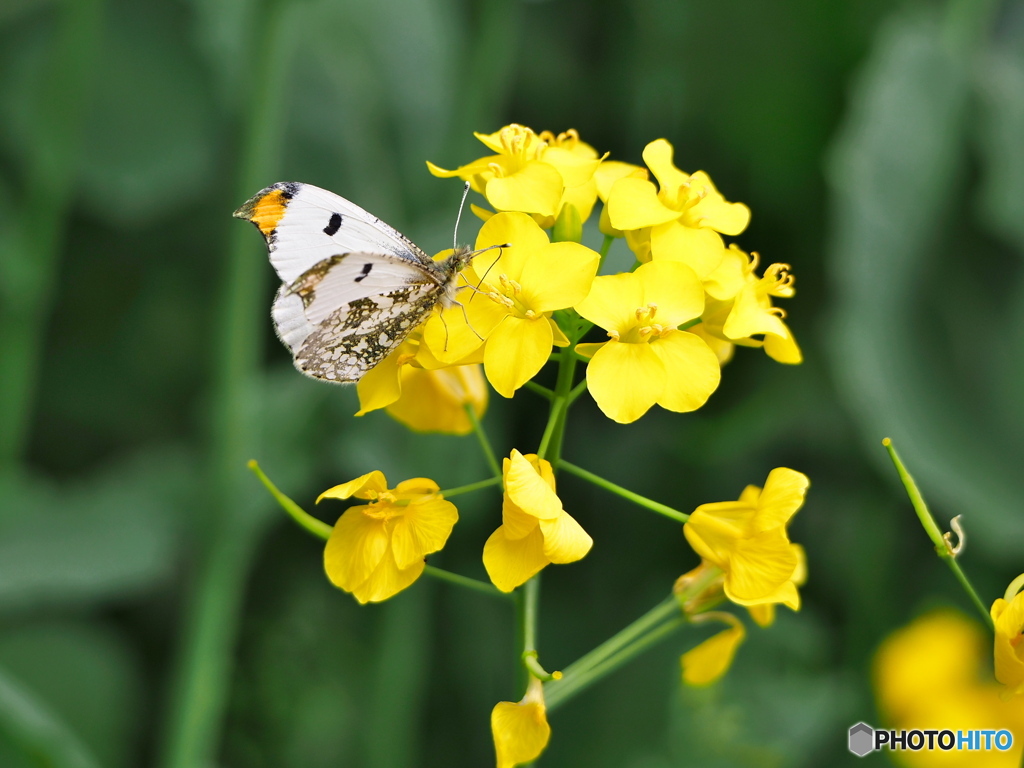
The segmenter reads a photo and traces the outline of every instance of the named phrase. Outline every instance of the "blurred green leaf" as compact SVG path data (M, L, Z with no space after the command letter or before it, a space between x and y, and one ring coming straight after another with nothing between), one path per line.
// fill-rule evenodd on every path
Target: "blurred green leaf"
M979 95L978 146L983 164L983 184L979 194L980 215L993 229L1016 244L1019 255L1024 256L1024 217L1020 214L1024 198L1024 55L1020 50L1024 35L1019 35L991 50L983 60L977 79Z
M962 168L973 49L956 48L950 41L964 38L952 24L976 21L924 8L898 15L881 29L874 49L853 90L849 115L833 149L829 173L834 199L834 233L831 262L836 299L829 348L839 390L855 413L876 461L884 465L884 455L876 442L886 435L895 439L941 517L967 512L965 524L974 542L993 554L1016 555L1016 542L1024 533L1024 521L1016 512L1022 492L1016 458L1016 440L1001 443L998 407L990 411L988 393L976 381L988 383L977 354L977 342L969 332L962 339L939 327L923 300L928 285L941 285L942 304L957 318L946 328L959 331L976 308L991 310L991 299L978 284L975 270L964 270L950 234L963 206ZM944 271L961 270L958 282L950 283ZM949 267L939 266L945 253L953 257ZM966 357L962 362L953 354L959 347Z
M37 765L55 768L99 768L100 764L65 723L61 722L50 709L22 684L0 669L0 757L9 768L32 768Z
M184 44L187 20L177 7L161 4L144 6L123 3L112 12L105 42L105 54L98 72L97 91L85 139L82 180L86 190L81 203L97 218L119 224L145 222L186 206L217 179L213 107L204 73L193 51Z
M144 593L171 575L178 553L180 510L193 508L195 468L184 454L163 450L131 457L104 469L88 479L59 486L35 476L9 476L0 480L0 498L4 499L0 519L0 609L7 610L45 604L74 605Z
M63 734L54 731L44 737L52 750L61 745L71 754L74 739L80 739L80 749L95 756L92 765L102 765L108 768L125 768L137 764L142 708L143 678L134 653L122 637L98 623L63 620L8 628L0 631L0 667L23 685L22 693L29 692L69 730ZM68 766L91 764L67 762Z

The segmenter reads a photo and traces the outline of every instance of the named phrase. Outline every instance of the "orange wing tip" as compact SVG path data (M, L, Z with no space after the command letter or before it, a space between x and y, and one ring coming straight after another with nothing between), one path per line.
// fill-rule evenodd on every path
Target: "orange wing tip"
M249 221L255 224L264 236L269 239L276 229L284 214L290 200L297 194L301 184L296 182L279 182L262 190L247 201L233 213L233 217Z

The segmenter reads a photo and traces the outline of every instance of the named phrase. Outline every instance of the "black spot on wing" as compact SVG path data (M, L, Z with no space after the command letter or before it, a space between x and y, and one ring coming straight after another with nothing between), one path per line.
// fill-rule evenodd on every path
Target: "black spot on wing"
M331 215L328 225L322 231L329 236L333 236L340 228L342 223L342 215L336 212Z
M371 263L365 263L362 267L361 274L354 278L354 282L360 282L368 276L372 268L373 264Z

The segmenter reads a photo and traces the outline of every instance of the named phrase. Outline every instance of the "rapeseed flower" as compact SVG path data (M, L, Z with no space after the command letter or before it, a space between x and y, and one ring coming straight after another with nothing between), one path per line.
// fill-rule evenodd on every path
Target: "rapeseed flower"
M582 559L589 551L593 542L577 521L565 512L555 490L555 479L550 463L533 454L523 455L517 450L513 450L510 457L503 460L504 495L502 511L502 524L488 539L484 546L483 561L492 583L502 591L509 593L551 563L565 564Z
M990 612L995 626L994 657L996 679L1006 687L1005 696L1010 697L1024 693L1024 625L1024 592L1015 592L994 601Z
M698 686L707 685L716 681L728 671L738 647L745 638L745 629L741 621L731 613L723 612L708 612L695 615L690 618L691 623L702 623L708 621L718 621L726 624L728 628L712 636L685 653L680 658L683 680L687 685Z
M357 416L382 408L395 419L416 431L463 435L472 431L472 424L466 412L466 406L472 407L478 419L484 415L488 401L488 391L479 365L465 360L458 365L448 366L436 360L422 340L422 331L416 330L379 364L368 371L356 384L361 407Z
M676 412L692 411L702 406L720 382L720 367L716 356L701 338L676 328L700 316L705 303L701 281L687 265L671 261L655 261L640 266L635 272L596 277L586 299L575 306L579 314L607 331L610 341L578 344L575 351L591 359L587 369L588 388L601 410L617 423L628 423L637 420L655 404Z
M425 556L443 548L458 517L456 507L439 493L439 486L428 478L415 478L401 482L395 489L388 489L384 473L377 470L327 490L318 497L317 503L326 498L346 499L352 497L369 500L369 504L350 507L335 524L324 552L325 569L330 580L338 587L353 594L360 603L383 601L411 585L423 573Z
M473 264L461 273L468 285L459 294L460 304L431 317L424 327L424 339L432 354L440 361L450 363L466 358L483 346L483 363L486 376L496 391L504 397L510 397L539 371L548 360L553 345L564 346L569 342L550 315L553 311L573 306L587 295L599 264L599 254L577 243L569 242L550 243L546 233L529 217L522 213L499 213L483 224L476 243L477 250L509 242L510 247L490 250L475 258Z
M658 181L659 187L648 181L632 177L622 178L613 185L608 198L609 224L616 230L635 233L626 240L640 261L667 259L685 262L702 278L713 272L722 260L724 248L720 234L738 235L746 228L750 218L750 210L741 203L729 203L718 191L706 173L700 170L690 175L681 171L673 164L673 146L663 138L647 144L643 153L644 161Z
M1010 750L893 751L889 753L893 761L909 768L925 768L936 765L970 768L1018 768L1024 746L1018 736L1024 732L1024 713L1018 700L1007 700L1000 686L990 678L985 648L988 642L981 628L963 615L949 610L939 610L925 614L887 637L875 655L872 677L879 710L886 728L898 730L919 730L946 728L956 731L1005 729L1014 734L1014 744Z
M795 610L800 608L800 600L796 582L802 578L802 551L790 542L786 530L786 525L803 503L810 480L802 473L786 468L776 468L769 474L763 490L755 486L748 486L737 501L704 504L698 507L684 525L684 534L692 547L704 560L720 568L724 574L723 591L731 602L746 606L781 603Z
M575 129L556 135L547 131L537 134L530 128L516 124L511 124L492 134L473 133L477 138L496 154L482 157L454 170L446 170L428 162L428 168L433 175L445 178L456 176L470 182L473 189L482 194L497 211L516 211L534 215L538 223L546 229L552 226L563 205L574 205L583 221L587 219L597 198L597 185L594 174L602 160L591 146L581 141ZM488 212L478 211L486 217Z
M778 362L796 365L802 361L802 354L790 330L783 320L785 311L772 305L772 297L789 298L795 295L794 279L787 264L771 264L760 278L755 273L758 262L757 253L748 255L734 245L727 249L719 267L705 279L704 286L708 296L699 332L706 338L716 337L721 345L729 345L724 353L719 351L719 359L731 357L731 344L755 347L763 346L766 353Z
M544 750L550 738L551 730L547 721L542 682L532 676L526 694L520 702L500 702L492 709L491 724L497 759L497 768L512 768L517 765L534 761Z

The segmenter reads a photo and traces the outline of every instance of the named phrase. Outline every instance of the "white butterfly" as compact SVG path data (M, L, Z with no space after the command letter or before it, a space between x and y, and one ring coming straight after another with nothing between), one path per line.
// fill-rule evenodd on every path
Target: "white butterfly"
M435 261L398 231L349 201L324 189L298 182L279 182L258 192L232 215L254 223L266 239L270 261L283 283L273 303L272 315L278 337L292 353L296 369L310 377L336 382L355 382L381 361L425 320L437 303L445 308L454 305L458 274L476 254L467 248L457 249L443 261Z

